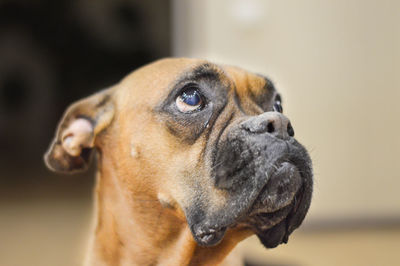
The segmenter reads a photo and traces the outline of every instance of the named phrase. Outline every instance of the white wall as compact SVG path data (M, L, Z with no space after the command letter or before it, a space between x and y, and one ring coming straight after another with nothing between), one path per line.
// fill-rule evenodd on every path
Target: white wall
M238 0L176 0L174 9L175 55L206 58L216 62L234 64L269 76L283 94L285 112L292 121L297 137L311 152L315 168L315 193L308 221L352 219L375 219L400 218L400 23L400 1L387 1L341 0L337 1L305 0L300 1Z

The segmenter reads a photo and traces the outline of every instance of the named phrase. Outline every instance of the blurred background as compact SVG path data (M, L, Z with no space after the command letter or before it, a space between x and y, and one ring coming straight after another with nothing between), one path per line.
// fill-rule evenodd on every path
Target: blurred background
M55 175L46 170L41 158L53 135L57 121L70 103L116 82L137 67L162 57L179 56L205 58L217 63L232 64L269 76L283 96L285 112L291 120L299 140L310 150L315 170L315 190L312 204L303 226L291 236L289 243L267 251L253 237L239 244L248 262L254 265L400 265L400 165L399 161L400 141L400 2L396 0L304 0L300 1L254 0L129 0L97 0L55 1L1 0L0 5L0 265L81 265L92 216L93 169L86 174L74 176Z

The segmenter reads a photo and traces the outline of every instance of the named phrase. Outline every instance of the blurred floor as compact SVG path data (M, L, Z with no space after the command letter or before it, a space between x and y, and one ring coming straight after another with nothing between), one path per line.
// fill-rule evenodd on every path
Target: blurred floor
M28 200L1 200L0 204L0 265L9 266L39 266L63 266L80 265L85 251L87 235L90 229L92 198L88 195L87 197L77 196L72 199L64 196L52 199L47 199L42 197L32 198ZM291 236L289 243L272 250L265 250L254 237L247 240L240 245L247 255L248 261L255 265L328 265L400 265L400 226L384 229L328 230L315 230L309 229L296 232Z
M258 244L258 240L254 237L248 240L243 247L249 260L256 265L282 265L333 266L355 266L400 265L400 227L388 229L371 229L349 230L319 231L315 232L303 231L295 232L291 237L289 243L272 250L266 250Z
M0 265L3 266L48 266L52 266L56 265L61 266L81 265L81 263L85 249L87 236L90 229L91 209L91 201L87 199L78 198L74 199L38 200L6 202L2 201L0 207Z

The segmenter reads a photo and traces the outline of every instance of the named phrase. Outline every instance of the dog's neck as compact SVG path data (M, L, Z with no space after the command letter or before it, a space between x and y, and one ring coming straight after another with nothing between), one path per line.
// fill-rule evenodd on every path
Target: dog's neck
M105 160L99 160L99 170L97 174L96 201L96 223L91 245L87 260L87 265L216 265L221 263L238 242L250 234L246 231L233 233L228 230L227 235L219 245L209 248L198 246L193 238L185 220L176 215L175 211L162 206L158 199L145 193L129 194L129 189L120 185L117 172L114 168L112 163Z

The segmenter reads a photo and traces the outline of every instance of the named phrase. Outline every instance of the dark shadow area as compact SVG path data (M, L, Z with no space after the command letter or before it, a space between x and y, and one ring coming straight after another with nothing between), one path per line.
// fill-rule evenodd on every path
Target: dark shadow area
M7 199L27 199L34 197L85 195L89 197L93 181L93 170L87 174L78 176L56 176L45 168L42 158L53 136L58 120L67 106L73 102L103 88L114 84L134 69L159 58L169 56L171 51L170 42L170 2L162 0L142 1L105 0L97 1L82 0L76 1L61 0L57 1L42 0L42 1L5 0L0 2L0 195Z

